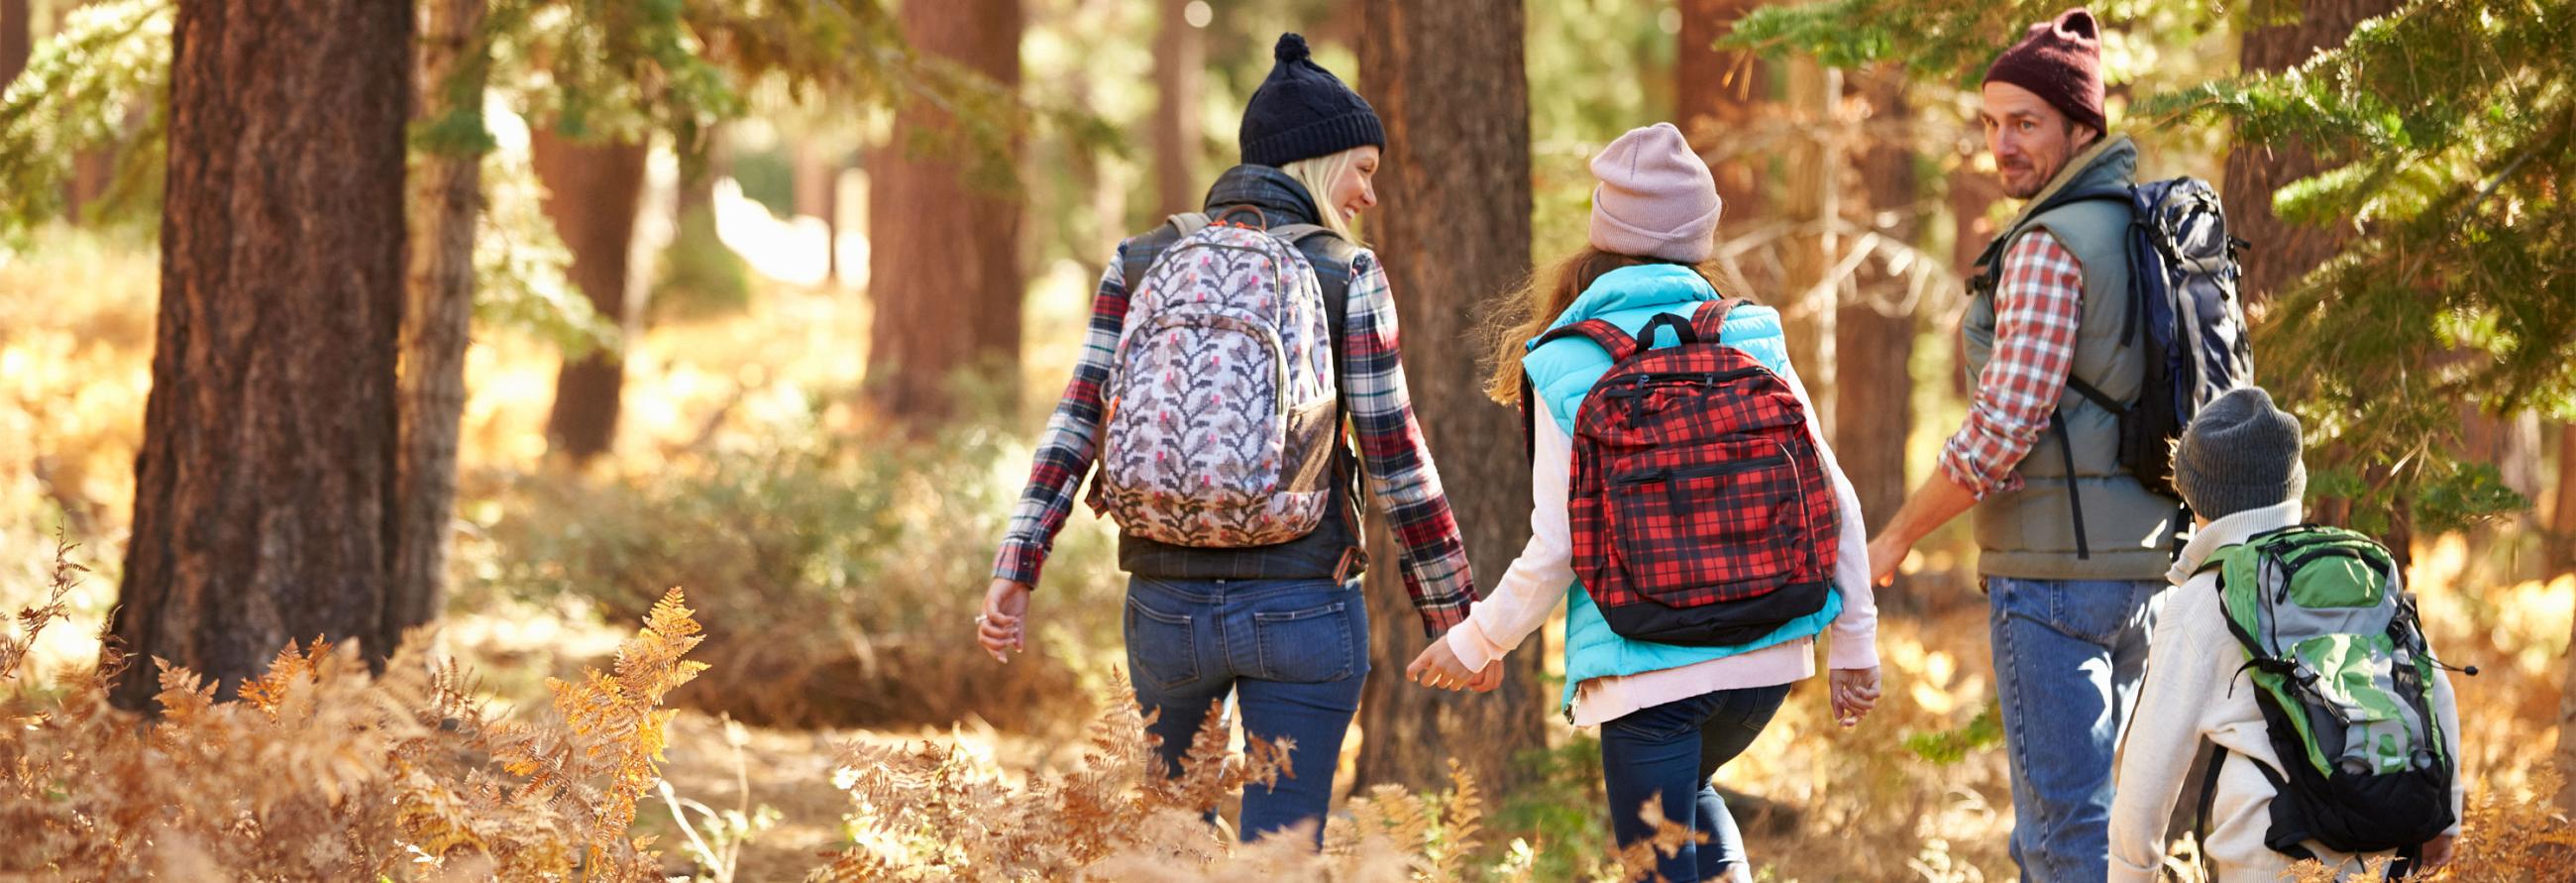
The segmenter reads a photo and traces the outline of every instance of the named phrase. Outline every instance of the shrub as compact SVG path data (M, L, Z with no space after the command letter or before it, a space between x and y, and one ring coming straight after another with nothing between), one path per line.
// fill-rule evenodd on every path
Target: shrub
M1085 713L1083 680L1096 657L1117 645L1117 580L1108 532L1078 524L1066 530L1036 603L1032 653L1007 667L994 664L973 647L971 623L981 604L993 551L1020 487L1027 451L1004 436L967 427L920 444L867 443L815 430L780 432L746 447L685 459L661 472L605 482L570 476L533 477L503 492L498 518L485 533L488 573L467 592L496 592L528 598L590 597L617 618L637 614L664 584L726 587L708 597L706 657L720 675L682 692L675 701L757 724L777 726L892 726L948 723L973 715L1006 729L1067 735Z

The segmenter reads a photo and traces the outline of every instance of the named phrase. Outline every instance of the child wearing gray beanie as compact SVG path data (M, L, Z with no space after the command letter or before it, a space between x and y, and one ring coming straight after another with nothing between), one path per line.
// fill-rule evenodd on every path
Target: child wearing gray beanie
M2173 482L2194 513L2208 521L2302 499L2307 479L2302 457L2302 427L2295 417L2278 409L2266 391L2256 386L2230 390L2201 408L2174 448Z
M2208 804L2202 859L2218 880L2268 880L2284 878L2293 859L2267 845L2271 804L2279 795L2270 771L2283 769L2246 673L2246 654L2231 634L2215 570L2202 568L2221 549L2304 523L2302 500L2307 480L2300 422L2277 407L2264 389L2234 388L2201 408L2174 448L2174 483L2200 521L2167 577L2172 584L2152 625L2147 673L2117 758L2109 833L2108 880L2114 883L2153 883L2164 868L2166 825L2203 741L2224 749ZM2457 705L2446 675L2436 670L2427 698L2457 754ZM2366 859L2311 842L2305 845L2341 879ZM2458 826L2423 846L2424 861L2439 865L2458 830ZM2455 778L2451 799L2454 819L2464 808L2465 776Z

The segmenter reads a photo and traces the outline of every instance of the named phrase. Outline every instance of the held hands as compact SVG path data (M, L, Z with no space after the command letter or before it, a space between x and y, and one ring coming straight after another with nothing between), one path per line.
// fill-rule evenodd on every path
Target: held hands
M1880 679L1878 667L1864 669L1832 669L1829 673L1830 698L1834 716L1841 726L1848 728L1855 726L1873 709L1880 695Z
M1000 662L1009 663L1008 651L1025 651L1025 621L1031 588L1028 584L996 578L991 583L980 614L977 618L977 637L982 648Z
M1464 689L1484 693L1496 689L1502 681L1503 669L1499 659L1490 661L1481 672L1470 672L1450 648L1446 640L1434 639L1406 669L1406 679L1437 689L1456 690Z

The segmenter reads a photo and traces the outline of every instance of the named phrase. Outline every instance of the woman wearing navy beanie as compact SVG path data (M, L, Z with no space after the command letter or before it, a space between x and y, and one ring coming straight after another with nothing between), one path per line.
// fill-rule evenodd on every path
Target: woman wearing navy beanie
M1278 39L1273 70L1250 98L1240 127L1241 161L1210 187L1203 212L1185 214L1123 241L1099 284L1081 358L1037 449L1031 475L1000 545L977 634L983 650L999 659L1025 647L1032 586L1089 473L1093 505L1120 523L1120 566L1132 575L1123 615L1130 677L1169 772L1176 774L1197 730L1230 693L1250 737L1289 745L1290 774L1244 788L1241 838L1298 829L1319 844L1339 754L1370 666L1356 489L1363 473L1400 546L1403 582L1427 632L1436 636L1465 618L1473 585L1463 543L1411 406L1399 359L1396 311L1380 260L1351 234L1351 221L1378 202L1370 180L1380 164L1385 132L1371 105L1312 59L1304 38L1291 32ZM1496 665L1454 685L1491 690L1502 670ZM1338 430L1346 417L1355 450Z

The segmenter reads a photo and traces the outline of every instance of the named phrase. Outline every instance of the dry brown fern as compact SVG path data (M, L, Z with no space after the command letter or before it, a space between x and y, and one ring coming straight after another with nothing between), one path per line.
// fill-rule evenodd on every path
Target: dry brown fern
M423 635L409 636L381 674L372 677L352 649L322 641L283 650L264 674L241 685L239 702L217 703L214 683L158 659L162 717L151 724L107 704L105 682L95 673L70 678L0 735L0 830L10 831L10 850L0 850L0 877L91 879L392 880L659 880L657 859L626 834L636 798L655 783L669 716L657 702L700 669L682 657L694 643L695 624L675 589L620 652L614 676L597 675L557 690L558 723L493 722L453 664L429 664ZM39 628L58 612L20 620ZM22 672L0 668L0 688ZM57 582L74 578L58 556ZM496 770L492 758L516 759Z
M838 765L854 804L857 841L808 878L831 881L927 880L1263 881L1302 880L1390 883L1516 878L1512 873L1486 874L1470 865L1485 805L1470 776L1453 765L1453 795L1437 802L1388 785L1350 803L1351 819L1330 825L1325 849L1316 852L1311 828L1279 832L1247 846L1202 819L1227 792L1287 775L1285 746L1251 738L1240 755L1226 751L1227 722L1213 712L1195 735L1179 776L1166 779L1146 724L1121 683L1103 692L1109 708L1093 722L1089 747L1078 766L1062 774L1036 773L1015 787L988 763L957 747L928 742L901 748L845 745Z

